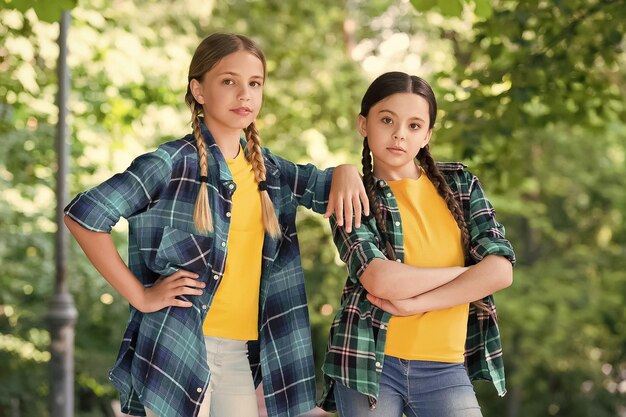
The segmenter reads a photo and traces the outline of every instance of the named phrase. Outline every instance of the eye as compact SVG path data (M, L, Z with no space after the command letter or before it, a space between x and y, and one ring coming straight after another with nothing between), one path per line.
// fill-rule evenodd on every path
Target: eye
M259 87L263 85L259 82L257 81L253 81L248 84L252 87Z
M412 123L409 125L410 129L414 130L418 130L422 127L418 124L416 123Z
M223 81L222 79L222 84L225 85L233 85L235 84L234 80L230 79L224 79Z
M390 118L388 117L384 117L381 119L382 123L387 124L392 124L393 122L394 121Z

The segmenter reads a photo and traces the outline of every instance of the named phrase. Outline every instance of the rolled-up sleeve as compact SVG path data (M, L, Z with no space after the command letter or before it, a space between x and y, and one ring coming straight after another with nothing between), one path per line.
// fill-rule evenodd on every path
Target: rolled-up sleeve
M99 185L76 196L64 209L65 214L89 230L109 233L121 217L127 218L138 212L145 210L151 203L158 199L159 195L170 180L172 169L171 157L166 151L159 148L153 152L142 155L133 161L127 170L112 177Z
M513 264L515 264L515 255L511 244L505 237L505 228L496 219L496 211L485 195L483 190L477 177L472 176L470 188L470 222L468 225L471 238L470 256L477 262L481 261L485 257L489 255L496 255L505 257Z
M341 259L347 266L350 278L353 282L357 283L361 276L367 268L370 262L375 259L387 259L377 245L378 237L372 228L376 227L373 219L365 220L359 228L355 228L348 234L344 228L337 225L335 216L330 216L330 222L333 235L333 239L339 253Z

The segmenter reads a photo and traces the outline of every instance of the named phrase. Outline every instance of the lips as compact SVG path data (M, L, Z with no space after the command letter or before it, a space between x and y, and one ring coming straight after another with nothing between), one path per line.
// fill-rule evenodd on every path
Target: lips
M387 147L387 150L393 153L400 154L402 154L406 152L403 148L397 147Z
M246 116L251 114L252 112L252 110L250 108L246 107L240 107L236 108L230 109L230 111L241 116Z

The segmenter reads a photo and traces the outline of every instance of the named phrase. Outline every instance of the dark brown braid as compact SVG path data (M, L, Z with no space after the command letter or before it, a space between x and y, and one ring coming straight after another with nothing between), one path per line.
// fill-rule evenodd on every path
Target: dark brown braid
M374 215L378 229L385 244L388 259L396 260L396 256L393 247L387 238L387 231L386 222L381 209L380 201L377 197L372 167L371 153L368 144L367 137L365 137L363 143L362 159L363 173L363 180L370 204L370 210Z
M439 170L429 150L429 145L427 145L418 152L417 158L420 164L424 169L427 176L436 188L439 194L445 201L461 232L461 239L466 266L469 260L470 240L470 236L463 212L459 202L455 197L445 179ZM489 312L487 304L480 300L470 303L481 310Z
M445 201L461 232L462 246L465 259L467 260L469 255L470 241L470 236L463 212L458 201L455 197L437 166L429 150L429 145L427 145L419 151L417 157L418 160L425 171L427 176L436 188L439 194Z

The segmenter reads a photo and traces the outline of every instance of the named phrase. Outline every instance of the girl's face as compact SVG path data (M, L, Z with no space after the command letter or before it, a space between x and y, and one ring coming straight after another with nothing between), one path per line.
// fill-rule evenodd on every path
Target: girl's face
M264 69L261 60L246 50L240 50L224 57L209 71L204 76L202 83L195 80L190 81L190 88L195 100L203 106L205 123L215 138L233 136L238 138L242 130L254 122L260 110L262 103L264 76Z
M421 148L427 145L431 137L432 131L429 127L429 106L427 101L419 95L410 93L397 93L383 99L370 108L367 118L359 114L358 121L358 129L361 135L368 138L368 143L374 159L374 175L385 180L396 180L404 178L418 178L420 174L415 164L414 159Z

